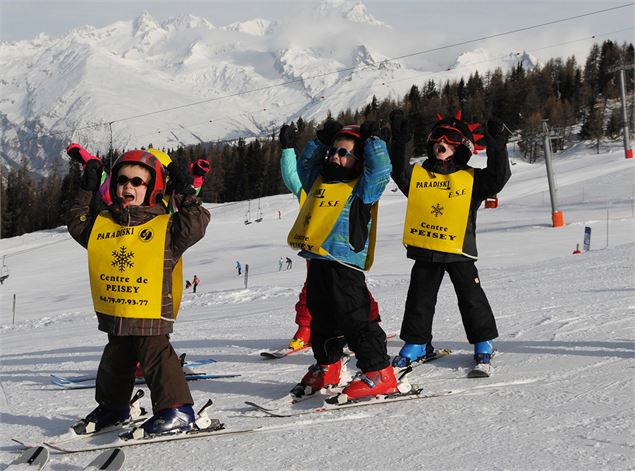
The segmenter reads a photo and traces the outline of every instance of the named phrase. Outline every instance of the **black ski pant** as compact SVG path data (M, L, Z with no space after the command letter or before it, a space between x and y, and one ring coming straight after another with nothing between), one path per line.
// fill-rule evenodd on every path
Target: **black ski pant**
M448 273L453 284L458 300L458 304L463 324L468 340L471 344L496 338L498 333L494 316L486 296L481 286L476 267L473 261L446 263L415 261L411 272L411 276L400 335L401 339L408 343L425 344L432 340L432 326L438 291L445 273Z
M96 389L96 400L99 404L109 407L123 407L129 404L134 388L136 365L139 360L143 371L145 380L151 393L153 411L157 412L176 404L194 404L182 369L180 361L169 341L168 335L148 336L117 336L108 334L109 343L105 346L97 372Z
M312 316L311 325L311 342L314 356L318 364L331 364L337 362L341 357L345 343L356 355L358 368L364 372L376 371L389 366L390 358L387 353L386 334L380 326L378 320L370 321L370 299L364 273L336 262L318 259L312 259L308 267L306 286L307 306Z

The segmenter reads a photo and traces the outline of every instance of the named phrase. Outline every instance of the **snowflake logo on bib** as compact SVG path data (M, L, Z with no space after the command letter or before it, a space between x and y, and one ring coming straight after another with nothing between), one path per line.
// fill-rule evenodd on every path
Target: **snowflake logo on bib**
M432 206L432 209L431 214L432 214L436 217L437 217L444 214L443 213L444 207L437 203L436 205Z
M126 268L131 268L135 265L132 261L134 257L134 253L126 250L127 249L123 246L118 250L112 252L113 257L112 266L117 268L120 272L124 272Z

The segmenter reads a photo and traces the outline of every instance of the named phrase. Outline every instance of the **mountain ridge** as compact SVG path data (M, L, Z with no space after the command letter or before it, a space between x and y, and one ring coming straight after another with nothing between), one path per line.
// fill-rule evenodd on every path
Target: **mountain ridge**
M253 137L271 132L284 122L297 118L322 120L330 112L361 108L375 96L379 99L403 96L414 82L423 82L433 73L436 81L455 77L459 69L442 74L413 69L368 44L372 35L390 37L391 27L371 16L363 3L344 0L330 0L295 22L257 18L219 27L207 19L188 14L158 22L146 10L133 20L116 22L101 28L86 26L75 28L57 38L41 35L29 41L0 42L0 55L5 77L0 83L0 120L2 124L0 165L16 168L26 156L31 171L45 175L49 173L69 142L78 141L94 152L105 152L112 145L116 148L132 148L152 144L156 147L171 147L240 137ZM487 69L512 66L517 59L511 55L499 60L488 57ZM457 59L456 65L466 76L484 63L473 66ZM325 33L316 19L328 22L333 32ZM346 30L345 41L337 34Z

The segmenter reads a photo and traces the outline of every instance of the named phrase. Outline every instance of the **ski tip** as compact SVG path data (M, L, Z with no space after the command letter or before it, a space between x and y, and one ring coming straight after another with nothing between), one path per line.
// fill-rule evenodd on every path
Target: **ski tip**
M25 450L15 459L10 463L7 469L31 469L38 470L45 467L49 460L49 450L43 446L33 446L35 447L30 447Z

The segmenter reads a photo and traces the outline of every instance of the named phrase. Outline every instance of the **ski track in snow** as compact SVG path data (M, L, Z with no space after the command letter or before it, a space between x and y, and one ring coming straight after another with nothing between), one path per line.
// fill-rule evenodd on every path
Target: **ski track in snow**
M283 347L295 330L293 307L306 275L303 261L294 256L294 269L278 271L277 258L292 254L283 244L298 207L290 194L261 199L263 223L243 225L247 201L224 207L209 205L213 217L205 238L184 255L185 279L200 275L199 293L186 292L172 340L177 352L186 352L191 359L214 357L218 362L202 367L208 373L239 372L241 377L189 383L197 405L212 397L215 403L212 413L229 427L272 426L271 431L128 448L126 469L337 469L560 470L633 469L634 326L635 296L633 273L634 235L632 214L633 162L625 161L619 151L594 156L580 147L555 161L556 175L567 227L551 229L549 199L545 199L544 166L518 162L497 210L479 211L479 276L496 314L499 330L494 375L489 379L465 379L472 360L471 346L467 345L452 286L446 278L439 293L434 326L434 346L454 350L450 356L416 368L410 378L427 392L454 391L455 395L292 418L266 418L243 403L248 400L264 403L283 397L313 362L310 350L275 361L262 361L259 350ZM64 391L50 384L50 374L84 374L96 370L106 336L97 330L88 287L85 253L61 228L0 241L0 255L6 254L11 276L0 289L1 432L0 463L8 463L15 455L11 437L37 442L65 433L69 424L95 407L92 390ZM379 303L385 331L399 331L412 262L406 259L400 239L406 198L388 190L382 198L376 264L368 275L369 288ZM54 455L49 469L79 469L89 455ZM572 257L576 242L581 244L585 224L593 227L592 251ZM236 259L251 266L248 288L233 269ZM389 354L395 355L403 342L398 337L388 340ZM15 324L12 320L12 293L17 294ZM347 367L354 374L354 360ZM319 397L305 403L319 404Z

